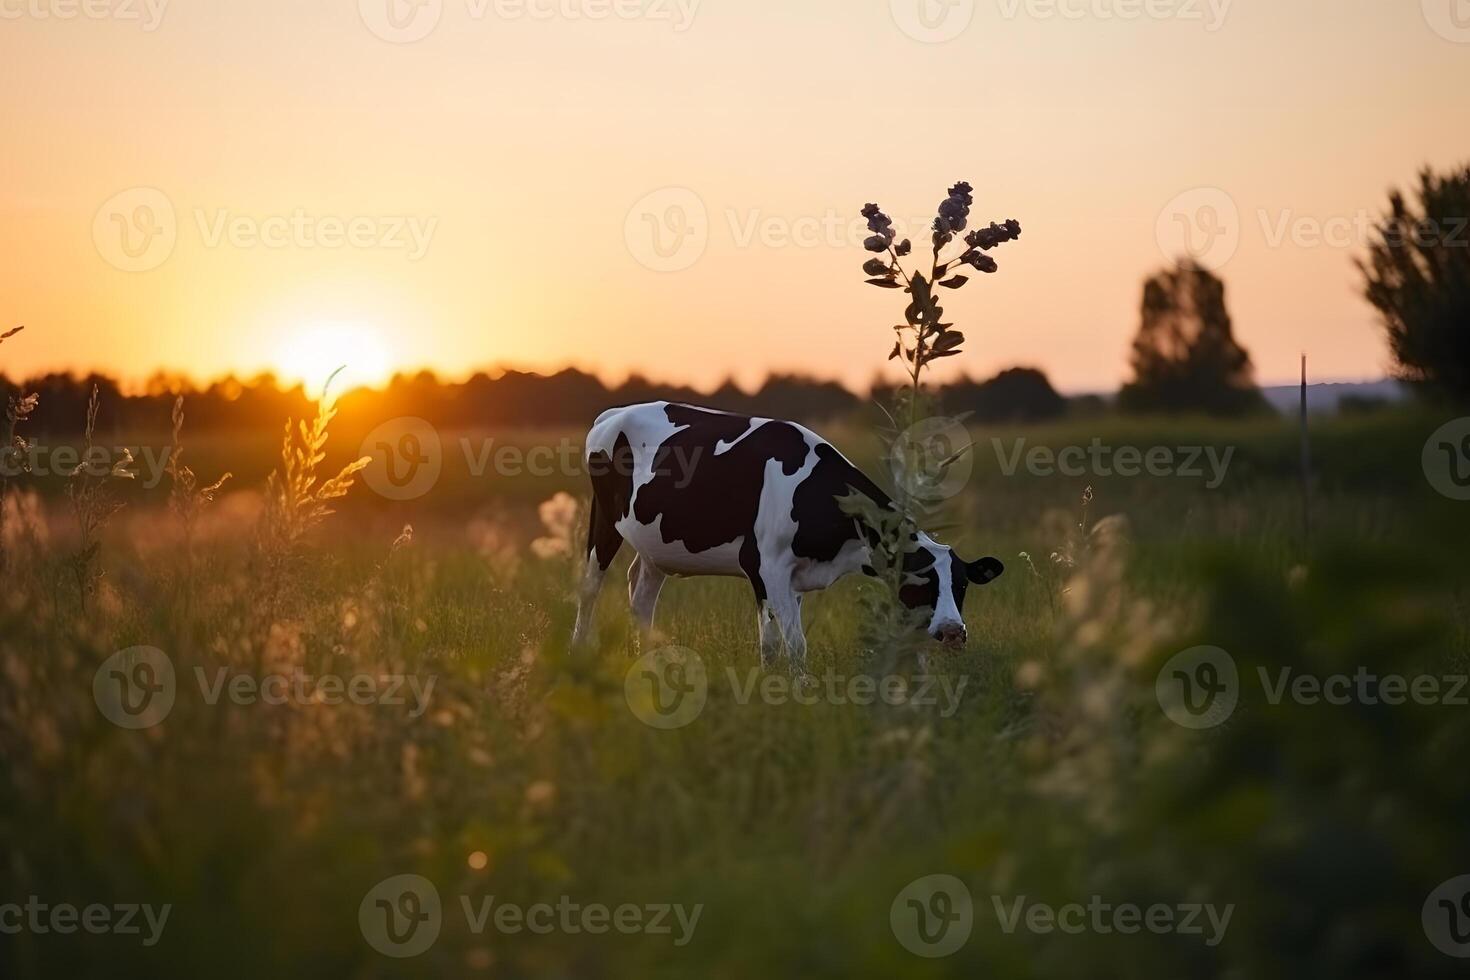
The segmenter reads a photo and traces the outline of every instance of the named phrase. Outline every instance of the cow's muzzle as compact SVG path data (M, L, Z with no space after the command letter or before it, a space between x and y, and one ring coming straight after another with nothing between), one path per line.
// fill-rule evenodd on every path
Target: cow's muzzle
M961 647L965 645L967 638L966 630L963 624L946 624L934 630L931 634L935 640L948 647Z

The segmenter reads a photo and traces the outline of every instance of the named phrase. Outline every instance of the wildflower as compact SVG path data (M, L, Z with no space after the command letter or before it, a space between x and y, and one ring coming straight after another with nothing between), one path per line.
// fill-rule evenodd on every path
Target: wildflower
M861 212L862 216L868 220L867 228L875 234L865 240L864 246L868 251L879 253L887 251L892 244L895 236L892 226L892 220L875 204L866 204Z
M538 512L541 520L547 531L547 535L532 542L532 551L540 558L546 559L572 554L572 542L575 531L578 506L576 499L562 490L539 505Z
M962 259L977 270L987 274L996 272L998 268L996 261L981 251L973 250L963 255Z
M971 248L986 250L993 248L1000 244L1018 239L1021 232L1021 227L1015 219L1008 219L1003 226L993 223L986 228L978 228L973 230L966 235L965 242Z

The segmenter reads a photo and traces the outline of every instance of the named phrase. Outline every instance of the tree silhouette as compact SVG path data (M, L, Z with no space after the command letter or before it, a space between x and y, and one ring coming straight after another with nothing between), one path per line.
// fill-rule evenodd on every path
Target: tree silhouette
M1417 214L1398 189L1390 192L1390 213L1370 241L1367 259L1357 263L1365 278L1365 297L1379 311L1401 377L1462 402L1470 402L1470 228L1470 165L1441 177L1426 169L1420 173L1419 208Z
M1143 412L1197 411L1220 415L1237 415L1263 408L1265 403L1253 381L1250 357L1235 339L1226 306L1224 282L1188 258L1172 269L1165 270L1145 281L1140 328L1133 345L1132 365L1135 378L1120 391L1119 405L1124 411Z

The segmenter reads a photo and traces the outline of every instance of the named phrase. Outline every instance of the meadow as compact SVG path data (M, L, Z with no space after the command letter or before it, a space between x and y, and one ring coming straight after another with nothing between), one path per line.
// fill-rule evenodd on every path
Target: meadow
M1431 892L1469 870L1470 706L1271 694L1277 676L1455 678L1470 672L1467 505L1436 493L1420 464L1425 438L1449 417L1419 408L1313 420L1308 535L1293 420L1075 418L1039 426L974 428L970 472L944 507L947 544L1006 563L1002 578L969 594L969 645L929 656L936 703L862 696L873 673L915 693L924 679L865 650L861 618L871 582L850 580L805 601L816 697L792 698L786 673L760 674L753 597L739 580L671 581L650 646L688 648L705 667L704 704L682 727L655 727L628 674L643 653L623 589L626 548L602 594L597 650L569 651L586 484L576 467L472 469L473 446L575 447L579 431L442 432L443 474L423 495L398 501L373 492L370 466L325 515L275 516L262 491L279 447L279 429L181 440L199 488L232 471L215 499L170 506L172 481L99 481L122 507L83 541L63 477L13 481L0 602L0 902L171 908L157 935L52 928L0 934L4 976L560 976L1429 977L1459 973L1462 965L1435 945ZM1195 728L1170 719L1158 687L1175 655L1203 645L1226 651L1239 675L1225 717ZM136 729L113 722L104 663L140 645L166 654L177 688L166 717ZM433 941L411 958L383 954L368 934L382 881L422 875L440 897ZM1091 447L1165 448L1176 471L1196 446L1200 474L1060 474L1023 462L1032 448ZM494 905L604 907L665 908L662 930L558 914L547 931L481 912ZM876 477L878 445L865 419L820 428ZM364 426L335 428L307 498L358 453ZM317 684L266 702L271 677L363 679L362 699ZM104 432L99 443L168 446L170 434ZM934 874L959 880L970 911L932 892ZM923 927L926 913L946 920L943 957ZM428 914L391 896L384 912ZM914 908L922 936L898 922ZM1205 459L1229 460L1214 482Z

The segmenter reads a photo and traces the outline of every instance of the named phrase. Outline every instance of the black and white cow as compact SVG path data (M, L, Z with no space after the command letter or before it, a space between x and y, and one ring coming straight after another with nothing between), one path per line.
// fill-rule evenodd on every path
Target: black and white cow
M651 629L657 597L667 576L722 575L747 577L757 598L762 659L771 664L783 638L794 667L804 667L806 645L801 618L801 595L828 587L839 578L868 567L870 534L857 519L842 510L837 499L856 489L886 509L891 498L824 439L801 425L786 421L754 418L670 402L656 402L613 409L601 415L588 433L585 454L593 489L587 559L573 641L581 644L590 635L594 606L607 570L625 540L638 552L629 570L629 600L643 630ZM923 578L924 585L904 585L900 597L908 608L929 610L928 633L944 643L963 643L967 634L961 615L968 583L986 584L1002 573L1003 565L992 557L968 563L921 531L907 567Z

